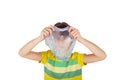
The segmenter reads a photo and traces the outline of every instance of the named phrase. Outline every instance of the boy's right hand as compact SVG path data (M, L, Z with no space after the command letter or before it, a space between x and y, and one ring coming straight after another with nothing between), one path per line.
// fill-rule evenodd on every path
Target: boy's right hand
M47 27L42 30L40 36L41 40L43 40L47 37L51 35L54 30L54 26L51 25Z

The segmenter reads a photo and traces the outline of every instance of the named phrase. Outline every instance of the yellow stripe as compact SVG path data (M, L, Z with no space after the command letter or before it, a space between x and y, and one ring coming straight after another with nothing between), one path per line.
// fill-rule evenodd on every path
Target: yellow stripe
M57 79L56 79L52 77L51 77L44 72L44 80L59 80Z
M44 74L45 77L44 80L82 80L82 75L73 77L74 78L70 78L60 79L56 79L51 77L45 73Z
M80 64L82 68L84 65L85 65L83 59L84 61L84 55L86 54L80 54L76 53L78 54L77 56L77 60L78 64Z
M73 65L66 67L55 67L48 63L46 63L45 66L47 69L53 72L58 73L63 73L77 70L81 69L80 65L79 64Z
M61 80L82 80L82 75L78 76L71 78L67 78Z

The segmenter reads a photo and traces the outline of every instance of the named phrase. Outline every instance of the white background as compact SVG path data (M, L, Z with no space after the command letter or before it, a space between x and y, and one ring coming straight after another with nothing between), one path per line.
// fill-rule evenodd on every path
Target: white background
M89 64L87 66L83 67L83 80L120 80L119 71L120 73L120 49L119 51L120 40L119 35L120 33L118 28L120 27L120 4L119 0L0 0L0 80L43 80L43 65L38 63L38 62L23 58L18 55L18 52L21 47L29 41L35 38L40 35L41 30L45 27L48 27L49 25L53 25L57 22L61 22L64 21L68 23L72 26L79 29L82 36L87 39L93 42L103 49L106 53L107 54L107 58L106 59L102 61ZM77 43L74 49L76 51L88 53L90 53L90 51L80 43ZM34 51L38 51L47 50L48 48L44 43L44 41L39 44L39 45L35 47Z

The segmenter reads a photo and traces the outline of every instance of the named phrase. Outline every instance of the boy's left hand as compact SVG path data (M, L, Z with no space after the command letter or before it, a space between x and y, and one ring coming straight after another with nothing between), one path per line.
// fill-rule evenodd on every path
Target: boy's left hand
M74 28L75 27L70 27L68 31L69 31L71 37L77 40L81 38L82 38L78 29Z

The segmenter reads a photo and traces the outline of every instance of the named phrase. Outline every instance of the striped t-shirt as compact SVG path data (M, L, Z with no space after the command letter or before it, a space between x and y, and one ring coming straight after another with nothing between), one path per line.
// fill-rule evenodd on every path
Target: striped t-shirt
M44 64L44 80L82 80L82 68L84 65L83 58L84 54L75 52L72 54L68 61L64 61L56 59L54 55L53 55L51 50L47 50L49 51L45 51L41 52L42 56L42 57L41 61L38 62Z

